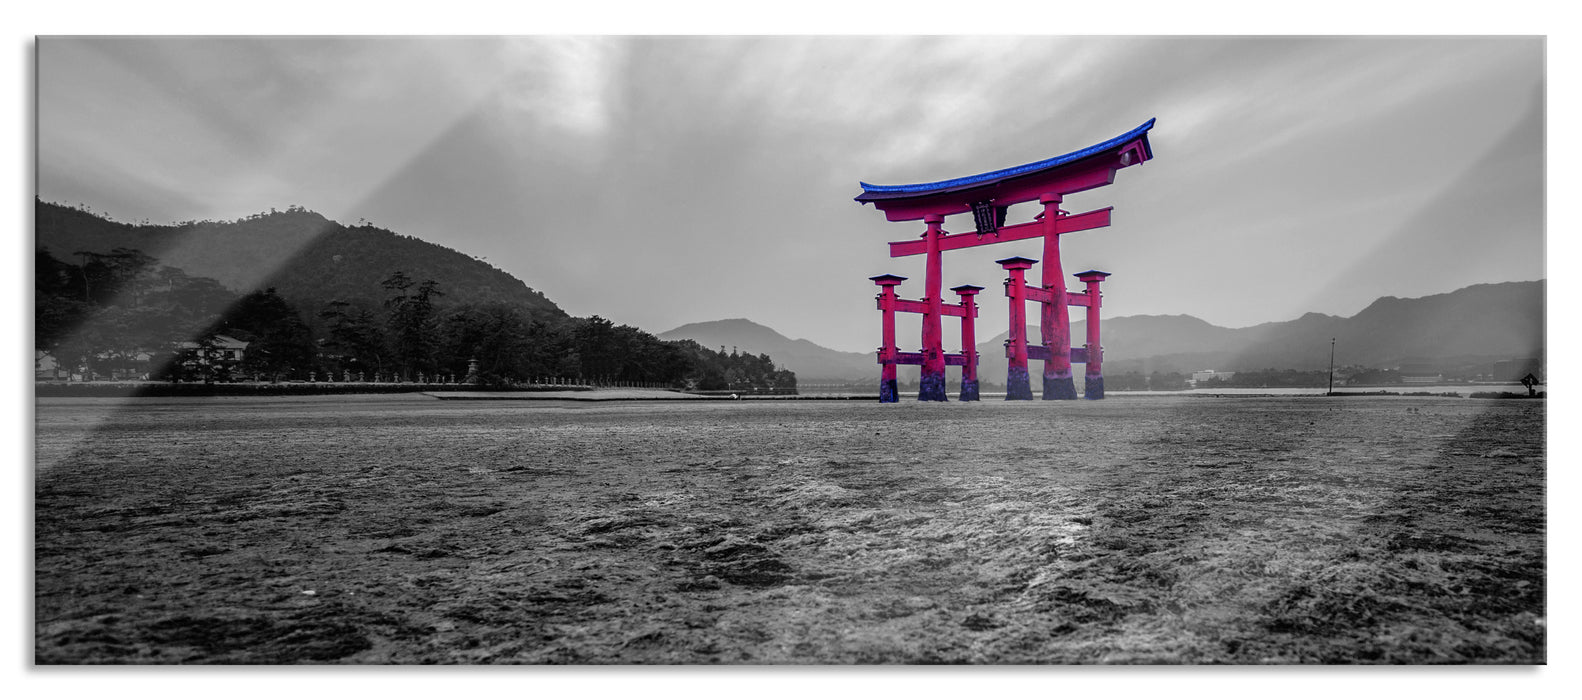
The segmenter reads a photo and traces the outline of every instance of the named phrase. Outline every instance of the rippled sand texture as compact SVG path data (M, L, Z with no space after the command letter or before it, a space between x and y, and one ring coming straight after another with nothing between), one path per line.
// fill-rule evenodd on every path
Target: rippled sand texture
M1115 397L1102 401L952 404L821 402L562 403L438 401L421 395L298 399L41 400L37 406L35 652L38 663L1544 663L1545 402L1429 398L1277 398Z

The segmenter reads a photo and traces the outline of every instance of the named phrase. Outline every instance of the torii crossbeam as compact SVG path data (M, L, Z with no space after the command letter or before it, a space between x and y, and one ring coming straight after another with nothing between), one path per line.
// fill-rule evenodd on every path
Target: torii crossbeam
M945 380L946 355L942 346L942 317L947 314L942 297L942 253L946 251L1042 237L1044 246L1041 287L1025 287L1024 299L1040 303L1041 347L1022 356L1043 360L1043 399L1075 399L1068 305L1088 306L1090 320L1088 346L1078 357L1087 363L1087 397L1102 398L1101 351L1096 342L1098 283L1106 273L1083 273L1081 279L1089 284L1086 292L1073 294L1066 291L1058 241L1062 234L1110 226L1111 207L1073 215L1059 209L1065 195L1112 184L1118 170L1150 160L1153 154L1147 135L1155 123L1152 118L1139 127L1107 141L1063 155L1015 167L943 181L905 185L874 185L859 182L863 191L854 201L875 205L891 221L923 221L927 228L921 241L891 242L890 257L925 255L924 299L897 309L923 313L919 401L946 401ZM1033 221L1007 226L1004 221L1009 205L1038 200L1045 208ZM974 233L946 234L942 228L945 216L969 212L974 215ZM880 351L892 400L895 349ZM1006 398L1020 398L1020 393L1013 366ZM1020 381L1025 388L1027 380L1024 363Z

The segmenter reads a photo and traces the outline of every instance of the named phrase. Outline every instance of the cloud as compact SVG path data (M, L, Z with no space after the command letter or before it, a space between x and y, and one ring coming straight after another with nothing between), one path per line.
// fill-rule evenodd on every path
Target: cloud
M500 97L509 117L556 130L565 136L594 139L607 135L626 85L623 71L628 40L614 37L553 36L504 39L499 60L511 73Z
M1335 283L1283 274L1271 260L1319 258L1336 245L1365 249L1437 200L1498 136L1516 128L1543 82L1542 38L906 37L555 37L50 39L40 41L39 184L41 195L156 221L237 215L299 203L341 220L366 219L489 258L571 309L660 330L711 315L745 316L828 345L866 348L870 339L850 331L870 323L868 275L889 271L916 276L911 260L890 261L882 244L918 233L851 201L859 180L888 184L937 180L1021 164L1087 146L1157 117L1154 161L1124 173L1116 185L1071 197L1073 210L1116 205L1116 226L1066 241L1067 267L1101 267L1117 273L1109 313L1193 313L1226 325L1266 322ZM945 261L950 283L998 280L997 266L963 256ZM1220 302L1250 285L1262 291L1235 309ZM1205 274L1204 265L1239 270L1236 277ZM611 280L636 281L646 293L633 294ZM1400 275L1427 286L1429 274ZM1488 188L1479 197L1518 196Z

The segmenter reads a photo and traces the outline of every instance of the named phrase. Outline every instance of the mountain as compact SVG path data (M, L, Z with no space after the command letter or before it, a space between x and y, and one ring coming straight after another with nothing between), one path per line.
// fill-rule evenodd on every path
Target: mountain
M1407 362L1421 358L1433 359L1481 356L1540 357L1544 351L1546 283L1540 281L1476 285L1453 292L1414 299L1380 298L1344 324L1342 329L1363 355L1391 362Z
M751 354L768 354L779 368L792 370L797 376L799 385L834 383L865 379L877 374L876 356L866 353L841 352L820 346L804 339L790 339L768 327L739 318L688 324L657 335L662 340L692 339L708 349L734 348L739 352Z
M1188 315L1136 315L1102 320L1102 332L1107 375L1128 372L1190 372L1198 370L1246 371L1266 368L1312 370L1328 367L1331 337L1335 339L1336 366L1358 365L1389 370L1408 365L1453 368L1517 359L1545 357L1545 284L1544 280L1475 285L1452 292L1413 299L1382 297L1351 318L1310 313L1293 320L1236 329L1220 327ZM737 347L743 352L771 354L780 365L795 370L804 383L876 379L879 371L872 354L833 351L805 340L791 340L771 329L743 318L686 325L660 335L664 339L691 338L708 347ZM990 382L1002 382L1006 372L1005 332L979 344L979 377ZM1075 321L1070 335L1080 347L1086 334L1086 323ZM917 367L902 367L902 380L916 379ZM950 342L951 326L946 324L947 350L954 350ZM1028 327L1028 338L1040 337L1036 326Z
M1190 316L1131 316L1103 320L1102 331L1107 373L1129 371L1188 372L1205 369L1240 371L1269 368L1311 370L1328 367L1331 338L1335 339L1335 364L1388 368L1419 364L1449 367L1545 356L1545 284L1544 280L1475 285L1452 292L1413 299L1382 297L1351 318L1309 313L1293 320L1235 329L1214 326ZM979 345L984 360L980 365L980 376L993 377L990 371L1004 372L1003 345L1005 334ZM1073 322L1072 337L1080 344L1086 333L1084 322ZM1037 338L1038 330L1032 327L1028 337Z
M312 325L326 303L338 299L376 310L389 293L379 284L399 269L414 281L436 280L442 293L436 307L493 301L517 307L534 320L564 320L568 315L545 296L502 270L455 250L365 224L348 227L296 206L226 222L203 221L168 225L124 224L84 210L35 200L35 245L70 263L77 251L108 253L117 248L134 248L195 276L212 278L239 294L273 286ZM1506 360L1545 357L1545 281L1473 285L1452 292L1413 299L1382 297L1350 318L1311 313L1296 319L1237 329L1218 327L1191 316L1129 316L1103 320L1107 375L1130 371L1190 372L1195 370L1320 369L1329 364L1329 338L1336 338L1335 364L1388 368L1412 365L1456 367ZM794 340L744 318L685 325L659 335L664 340L690 338L707 348L732 347L750 354L769 354L779 368L793 370L803 384L867 381L879 374L873 354L835 351L801 339ZM980 377L989 382L1004 380L1003 334L980 344ZM1080 346L1086 324L1076 321L1071 334ZM916 368L903 368L902 378L916 378ZM916 348L915 338L902 346Z
M437 300L438 307L467 303L499 302L518 307L534 319L554 320L567 318L567 314L545 296L504 271L456 250L365 224L348 227L296 206L226 222L202 221L167 225L131 224L112 221L89 211L35 200L35 247L48 249L56 258L73 263L76 252L107 253L116 248L137 249L191 275L211 278L238 293L273 287L310 322L327 302L337 299L376 309L387 295L380 283L399 269L416 281L435 280L444 295Z

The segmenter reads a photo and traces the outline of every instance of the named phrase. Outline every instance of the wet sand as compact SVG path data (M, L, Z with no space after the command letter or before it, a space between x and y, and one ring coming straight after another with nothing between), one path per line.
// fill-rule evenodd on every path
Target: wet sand
M415 394L356 397L42 399L36 404L35 543L35 651L37 663L1530 663L1545 661L1544 402L1427 398L1231 398L1140 396L1073 402L884 405L845 401L443 401Z

